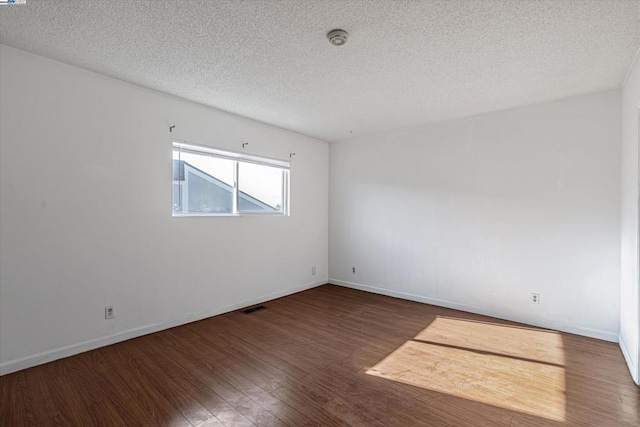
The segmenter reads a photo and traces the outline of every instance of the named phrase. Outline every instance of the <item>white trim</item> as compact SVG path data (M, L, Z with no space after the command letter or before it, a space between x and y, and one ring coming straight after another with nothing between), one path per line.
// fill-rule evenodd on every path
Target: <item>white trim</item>
M538 327L580 335L612 342L618 342L618 333L583 327L574 325L546 322L524 316L513 315L473 306L453 302L445 300L427 297L409 293L401 292L330 278L329 283L345 287L388 296L419 302L442 307L488 316L500 319L522 323Z
M636 385L640 386L640 380L638 377L638 371L622 336L619 335L618 339L621 350L629 370Z
M635 355L635 370L634 367L634 358L630 357L627 347L623 340L620 341L623 354L628 365L633 379L637 385L640 385L640 282L638 272L637 270L640 265L640 252L638 249L638 243L640 240L640 230L636 226L636 239L635 244L636 256L638 260L636 264L636 274L635 278L636 294L635 309L636 317L635 321L638 323L636 331L637 335L636 346L637 344L637 354ZM636 126L637 132L638 146L640 146L640 96L637 103L638 109L636 117L637 121ZM627 77L629 76L637 58L640 53L640 48L639 48L631 68L629 70ZM638 215L640 211L640 197L639 197L636 211L636 215ZM638 168L640 168L640 150L638 150Z
M234 160L233 165L233 176L232 199L232 213L238 214L238 210L240 202L239 199L239 162Z
M173 218L205 217L241 217L245 216L250 217L286 217L291 216L280 211L267 212L257 211L242 211L239 213L185 213L187 214L179 213L172 213Z
M290 160L286 160L235 152L207 146L198 145L183 141L174 140L172 144L174 149L178 149L180 151L200 155L207 155L228 160L249 162L265 166L288 169L290 168Z
M243 301L203 312L195 313L167 321L130 329L106 336L50 350L5 362L0 364L0 376L32 367L116 343L189 323L236 310L245 307L261 303L326 284L328 279L324 279L275 292L256 298Z

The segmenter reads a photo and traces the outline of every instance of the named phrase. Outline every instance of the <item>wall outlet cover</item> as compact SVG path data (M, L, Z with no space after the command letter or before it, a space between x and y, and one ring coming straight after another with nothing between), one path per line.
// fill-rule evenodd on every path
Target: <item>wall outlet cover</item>
M108 306L106 307L105 308L105 320L112 319L115 317L114 309L114 306Z

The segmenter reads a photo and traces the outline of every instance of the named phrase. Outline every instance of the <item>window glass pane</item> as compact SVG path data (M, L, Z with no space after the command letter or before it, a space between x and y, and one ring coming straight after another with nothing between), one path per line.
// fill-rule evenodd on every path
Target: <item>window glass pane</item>
M217 149L173 142L173 175L172 194L173 214L178 216L183 215L199 215L236 214L248 213L255 214L273 214L288 215L289 162L245 154L228 152Z
M238 211L251 212L283 212L283 184L284 170L279 168L255 164L251 163L239 162L238 177L239 190L238 197Z
M173 199L174 213L181 214L216 214L233 213L233 187L234 161L208 156L182 152L174 149L173 162Z

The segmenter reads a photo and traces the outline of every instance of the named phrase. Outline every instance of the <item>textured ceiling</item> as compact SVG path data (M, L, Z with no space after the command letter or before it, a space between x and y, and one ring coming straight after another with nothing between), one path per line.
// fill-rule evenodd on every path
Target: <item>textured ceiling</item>
M329 141L335 141L358 135L471 115L621 86L640 44L640 0L477 1L304 0L292 1L262 1L90 0L46 1L28 0L25 6L0 6L0 42L84 68ZM329 45L325 33L334 28L346 29L352 36L344 47Z

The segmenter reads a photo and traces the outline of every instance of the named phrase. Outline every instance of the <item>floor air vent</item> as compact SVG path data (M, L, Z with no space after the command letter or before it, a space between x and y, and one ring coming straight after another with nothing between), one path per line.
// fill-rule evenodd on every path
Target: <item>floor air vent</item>
M245 314L250 314L256 311L266 309L266 307L262 305L258 306L252 307L241 311Z

